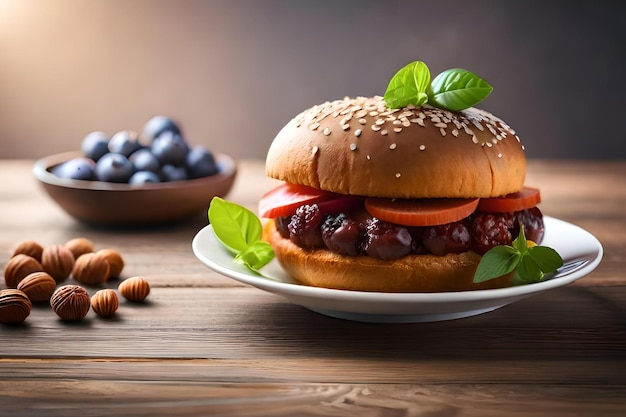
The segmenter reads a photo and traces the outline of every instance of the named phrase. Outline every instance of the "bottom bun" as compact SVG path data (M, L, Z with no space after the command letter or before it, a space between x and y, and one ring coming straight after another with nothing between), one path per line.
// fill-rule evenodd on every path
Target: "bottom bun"
M513 273L478 284L473 283L473 278L481 256L472 251L442 256L427 255L410 255L396 260L386 261L366 256L349 257L340 255L325 249L305 250L296 245L288 239L283 238L276 229L274 221L270 221L264 226L263 239L270 243L282 268L292 277L302 283L310 286L348 290L379 292L441 292L499 288L511 286L513 282Z

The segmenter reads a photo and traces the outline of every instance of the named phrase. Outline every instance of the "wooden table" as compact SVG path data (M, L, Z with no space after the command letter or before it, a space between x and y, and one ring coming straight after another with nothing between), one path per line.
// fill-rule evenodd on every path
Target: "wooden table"
M97 248L112 247L119 249L127 261L123 276L143 275L151 282L152 292L146 305L122 303L116 319L102 321L92 311L81 324L62 323L46 306L36 306L24 326L0 326L0 416L199 416L203 415L292 416L617 416L626 414L626 162L530 162L527 183L542 187L544 213L579 225L594 234L605 246L605 258L596 271L572 285L556 289L487 314L459 320L421 324L368 324L334 319L314 313L276 296L238 283L205 268L192 254L190 243L195 233L208 223L204 214L183 225L142 230L92 229L75 222L50 201L31 176L32 161L1 160L0 165L0 268L6 266L12 246L23 239L34 239L47 246L81 236L91 239ZM228 199L254 208L260 195L275 183L264 177L262 161L242 161L237 182Z

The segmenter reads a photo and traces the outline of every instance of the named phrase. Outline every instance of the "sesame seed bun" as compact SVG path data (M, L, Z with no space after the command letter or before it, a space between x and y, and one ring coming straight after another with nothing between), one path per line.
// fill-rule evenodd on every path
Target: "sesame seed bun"
M349 290L383 292L436 292L459 291L507 287L512 285L512 274L478 284L473 283L474 274L481 257L473 251L442 256L428 255L412 255L391 261L380 260L366 256L350 257L342 256L325 249L307 250L301 248L289 240L282 238L275 228L275 223L272 219L264 226L263 239L270 243L282 268L291 276L303 284L320 287Z
M266 161L266 175L276 179L341 194L389 198L481 198L498 197L519 191L524 185L526 169L525 151L515 132L503 121L487 112L474 108L453 112L427 106L388 109L382 97L347 98L318 105L304 111L291 120L278 134L269 149ZM274 221L269 221L264 230L264 238L272 245L277 259L287 273L304 284L321 287L365 291L396 292L430 292L457 291L504 287L512 285L510 275L478 284L472 282L481 256L473 251L442 256L430 255L411 255L389 261L365 256L347 257L325 249L305 250L276 232Z
M269 177L296 184L300 184L343 194L393 198L446 198L496 197L519 191L524 184L526 168L524 149L515 133L506 123L489 113L473 108L457 112L452 112L428 106L388 109L380 96L370 98L348 98L318 105L306 110L295 117L278 133L269 150L266 161L266 172Z

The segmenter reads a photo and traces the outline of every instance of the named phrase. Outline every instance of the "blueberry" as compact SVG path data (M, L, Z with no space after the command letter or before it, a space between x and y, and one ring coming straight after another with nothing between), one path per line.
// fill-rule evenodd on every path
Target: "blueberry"
M95 172L96 174L96 178L101 181L110 182L123 183L128 181L134 172L133 164L123 155L118 153L108 153L101 158L96 164Z
M109 138L107 134L103 132L99 131L95 131L86 135L83 140L81 145L81 149L84 156L91 159L96 162L105 154L109 152L108 147Z
M153 154L148 148L143 148L133 153L129 158L130 162L133 164L135 171L152 171L150 172L158 173L161 165L157 159Z
M187 154L185 164L188 174L190 178L197 178L209 176L216 174L218 170L213 153L205 148L198 146L190 150Z
M186 171L184 167L178 167L173 165L164 165L161 169L160 174L162 181L166 182L175 181L181 181L187 179L187 175Z
M166 131L160 135L153 141L150 149L154 155L162 165L171 164L169 165L179 166L184 165L187 153L189 152L188 146L180 135L172 132Z
M91 158L74 158L63 163L55 167L52 171L53 174L60 178L66 179L87 180L91 180L95 179L95 174L94 172L96 164Z
M138 139L137 133L132 131L120 131L114 135L109 142L108 146L109 152L118 153L128 157L134 152L142 148L142 146Z
M164 132L168 131L180 135L181 133L180 129L176 123L169 118L165 116L158 115L151 118L146 124L143 129L142 136L147 142L147 143L151 143L159 136Z
M136 171L131 177L128 181L130 185L141 185L149 183L160 183L160 178L156 173L149 171Z

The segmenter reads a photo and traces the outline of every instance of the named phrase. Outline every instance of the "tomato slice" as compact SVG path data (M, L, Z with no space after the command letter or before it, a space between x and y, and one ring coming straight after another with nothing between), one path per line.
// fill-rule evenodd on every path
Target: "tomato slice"
M479 202L479 198L471 199L442 198L422 199L397 199L367 198L365 201L365 208L371 215L388 222L408 226L431 226L445 224L460 220L468 216L475 211Z
M312 204L337 198L339 194L329 192L306 186L287 183L285 183L267 192L260 200L259 205L259 213L260 217L269 218L273 218L285 216L293 214L296 208L305 204Z
M495 198L486 198L480 199L478 206L478 210L491 213L514 212L535 207L540 203L541 199L539 189L530 187L523 187L519 192L510 194L503 197Z

